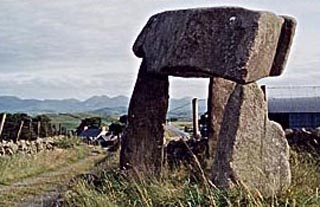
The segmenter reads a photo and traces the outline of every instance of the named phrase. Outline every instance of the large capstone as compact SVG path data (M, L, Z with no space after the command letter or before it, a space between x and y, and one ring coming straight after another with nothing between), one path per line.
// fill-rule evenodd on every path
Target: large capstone
M219 7L215 8L204 8L183 10L169 11L152 16L135 42L133 49L136 56L145 58L148 72L164 75L171 75L185 77L220 77L242 83L249 83L270 75L276 76L282 73L290 46L295 26L295 21L287 17L281 17L269 12L254 11L241 8L227 7Z
M279 124L268 120L267 113L267 105L264 99L263 93L256 83L245 85L237 84L231 93L226 105L219 135L214 164L213 173L213 182L218 186L226 188L232 187L238 184L244 184L250 189L259 191L265 196L271 196L281 191L289 186L291 179L289 160L289 146L285 137L284 132Z
M293 18L286 16L281 16L283 17L285 21L282 26L281 33L278 44L275 58L270 72L270 76L276 76L280 75L284 71L285 67L288 57L291 45L293 41L293 39L295 32L297 22Z

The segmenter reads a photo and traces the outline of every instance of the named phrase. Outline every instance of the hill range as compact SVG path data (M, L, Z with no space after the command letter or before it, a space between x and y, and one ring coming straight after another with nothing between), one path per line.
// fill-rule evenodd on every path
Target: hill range
M100 115L105 116L126 114L128 109L129 102L129 98L124 96L108 97L110 96L94 96L85 100L81 101L76 99L63 99L59 100L53 99L40 100L36 99L23 99L13 96L0 96L0 112L15 113L42 114L69 113L87 113ZM169 114L168 112L169 117L191 117L191 97L185 97L180 99L170 99ZM206 108L206 99L199 99L199 112L201 113L205 112Z
M125 96L118 96L114 97L104 96L94 96L88 99L82 101L75 99L68 99L56 100L52 99L48 100L24 99L12 96L0 96L0 112L15 113L41 114L73 113L86 113L103 116L119 116L127 113L129 102L129 98ZM313 109L311 110L320 111L319 107L320 97L306 97L302 98L268 98L269 112L274 112L279 111L278 108L286 108L280 106L285 105L290 108L291 111L300 110L300 112L304 111L303 107L308 105L308 110ZM192 110L191 103L192 97L185 97L180 99L171 98L169 101L168 117L187 118L192 118ZM206 111L206 99L199 99L199 113L201 114Z

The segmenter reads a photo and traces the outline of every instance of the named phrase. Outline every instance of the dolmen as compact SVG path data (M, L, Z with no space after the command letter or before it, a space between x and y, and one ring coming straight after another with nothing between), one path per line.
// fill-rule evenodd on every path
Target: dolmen
M231 188L240 184L252 190L257 190L265 196L270 196L280 192L288 187L291 181L291 175L289 161L289 147L283 130L280 125L268 119L267 106L264 94L256 82L262 78L281 75L284 70L295 31L296 22L292 17L276 15L270 12L249 10L237 7L217 7L215 8L203 8L169 11L157 14L151 17L135 42L133 48L134 54L142 60L139 72L129 106L128 119L128 125L122 137L120 157L120 165L122 169L132 169L146 175L160 175L163 167L164 141L164 128L168 106L168 91L169 85L168 76L210 78L208 101L208 109L210 121L209 134L210 152L214 160L211 179L216 186L223 188Z

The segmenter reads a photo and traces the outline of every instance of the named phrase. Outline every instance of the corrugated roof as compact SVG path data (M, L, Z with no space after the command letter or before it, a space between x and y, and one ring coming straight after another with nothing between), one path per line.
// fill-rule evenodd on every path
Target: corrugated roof
M268 109L269 113L320 113L320 97L308 97L306 98L284 98L280 99L270 98L268 100Z
M283 98L299 98L316 97L320 97L320 86L266 86L266 89L268 98L278 98L276 99Z
M99 136L102 131L102 129L88 129L83 131L78 135L81 137L95 137Z
M320 113L320 86L266 86L266 91L268 99L268 107L269 113Z

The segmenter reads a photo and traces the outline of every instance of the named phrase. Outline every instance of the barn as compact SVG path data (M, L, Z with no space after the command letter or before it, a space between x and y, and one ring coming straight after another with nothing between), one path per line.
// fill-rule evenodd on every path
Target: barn
M291 129L300 128L315 128L320 126L320 86L292 86L272 87L268 86L270 87L266 87L266 92L268 99L268 105L269 119L273 120L281 124L284 129L291 128Z
M78 134L78 136L86 139L89 141L94 141L100 138L101 136L106 135L107 132L104 127L100 129L92 128L86 128Z

